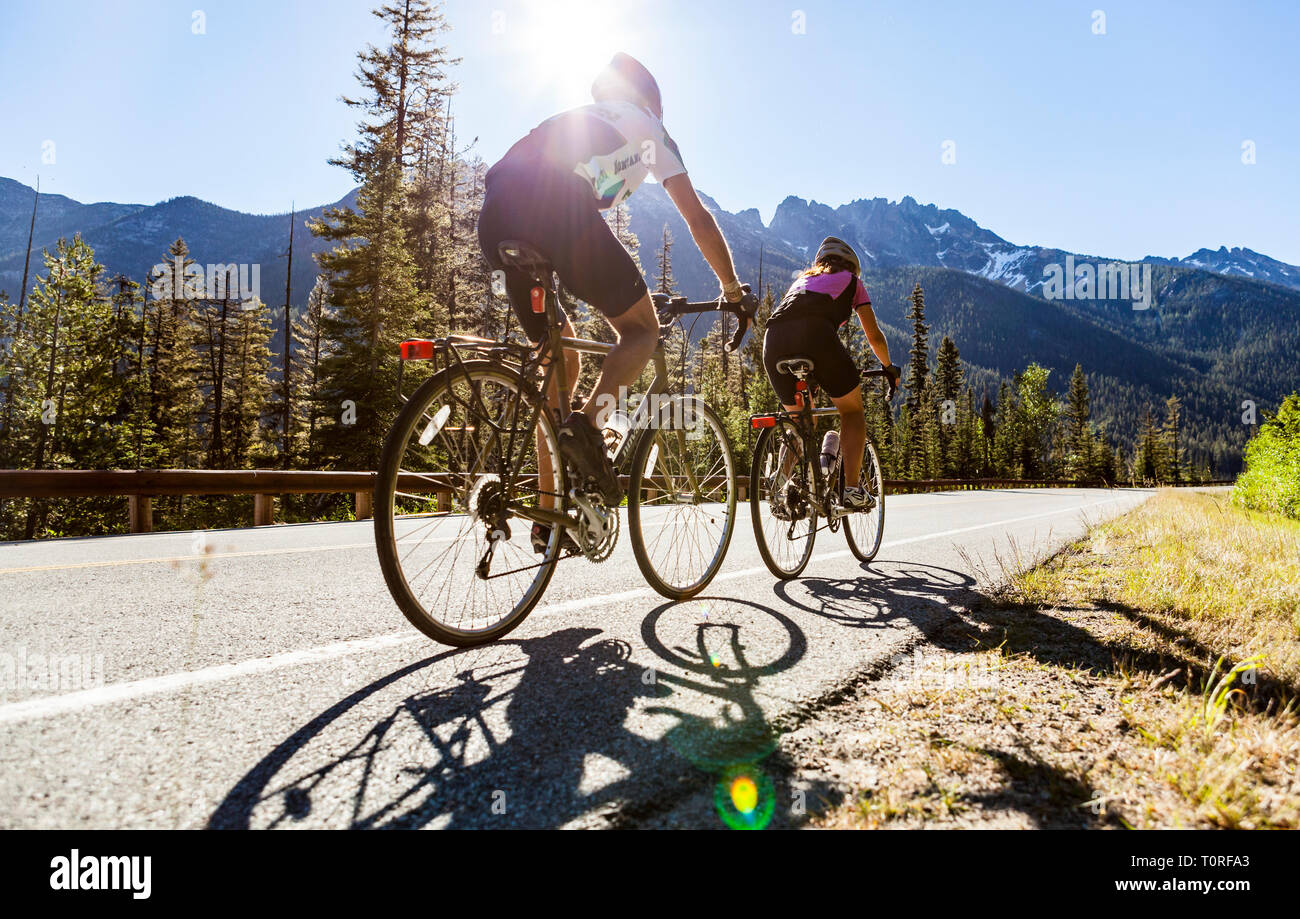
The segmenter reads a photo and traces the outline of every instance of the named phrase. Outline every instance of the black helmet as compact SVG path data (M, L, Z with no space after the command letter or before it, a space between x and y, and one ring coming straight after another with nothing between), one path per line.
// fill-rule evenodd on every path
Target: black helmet
M859 258L853 248L846 242L836 237L827 237L822 241L814 261L820 261L826 257L834 256L849 264L854 274L858 274L861 270Z
M609 99L622 99L642 103L652 111L656 117L662 119L662 104L659 87L650 72L636 59L622 52L617 52L592 85L592 96L597 102Z

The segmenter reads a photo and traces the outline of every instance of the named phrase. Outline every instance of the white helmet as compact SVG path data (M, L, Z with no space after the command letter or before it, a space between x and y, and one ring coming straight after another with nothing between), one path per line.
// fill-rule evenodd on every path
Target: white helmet
M835 256L848 263L856 276L861 270L859 258L853 248L846 242L836 237L828 236L822 242L818 250L814 261L821 261L824 257Z

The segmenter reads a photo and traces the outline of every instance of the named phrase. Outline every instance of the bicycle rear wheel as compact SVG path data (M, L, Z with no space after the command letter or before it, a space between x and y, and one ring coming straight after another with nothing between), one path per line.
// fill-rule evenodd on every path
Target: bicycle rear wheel
M665 396L643 429L633 457L628 494L628 513L634 554L645 579L660 595L679 600L694 596L707 586L723 563L734 529L736 505L734 456L722 422L708 405L692 395Z
M538 417L544 445L559 481L540 482L534 431L528 428L534 405L531 387L512 370L487 361L472 361L439 372L419 387L398 416L386 439L375 489L374 511L377 552L387 585L406 618L423 633L437 641L455 646L473 646L498 639L519 625L543 594L559 557L562 528L553 526L545 552L539 556L531 550L529 521L514 514L512 508L537 504L542 491L563 495L565 478L552 418L544 409ZM525 453L518 478L510 474L519 451ZM490 555L488 551L494 533L500 534Z
M751 519L760 554L770 571L780 579L794 578L803 571L811 557L817 529L817 506L815 491L814 454L810 449L804 457L804 442L795 423L788 418L778 417L774 426L763 430L756 441L750 479Z
M885 503L882 469L874 446L869 439L865 446L860 484L874 500L875 504L870 510L851 513L843 518L846 540L854 556L865 563L871 561L879 551L883 534Z

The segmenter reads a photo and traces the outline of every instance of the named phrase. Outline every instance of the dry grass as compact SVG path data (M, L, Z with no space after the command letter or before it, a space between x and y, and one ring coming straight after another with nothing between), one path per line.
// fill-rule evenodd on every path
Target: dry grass
M793 739L795 759L807 762L807 775L847 788L847 801L820 814L813 825L843 827L964 826L1300 827L1300 725L1294 706L1300 662L1300 525L1231 507L1223 496L1164 491L1137 511L1100 527L1044 565L1008 577L995 598L930 634L917 663L871 685ZM859 727L850 733L840 730L845 719Z

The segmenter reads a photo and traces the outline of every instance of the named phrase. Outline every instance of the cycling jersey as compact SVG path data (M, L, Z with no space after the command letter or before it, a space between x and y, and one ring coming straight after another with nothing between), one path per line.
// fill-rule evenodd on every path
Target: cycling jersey
M487 172L478 232L482 252L491 268L504 270L509 299L528 337L536 343L545 333L545 318L531 311L529 298L532 282L525 272L503 266L496 248L510 238L530 243L550 260L566 290L610 318L618 318L646 295L646 284L633 260L606 224L599 212L623 202L651 174L660 182L686 172L679 151L657 118L631 102L611 101L576 108L547 120L510 148L504 157Z
M861 280L847 270L837 272L800 277L790 288L770 317L769 323L798 318L821 318L831 321L836 327L849 320L856 308L872 303Z
M606 101L569 110L545 121L513 146L488 173L489 179L495 174L530 175L544 179L560 174L576 175L601 210L621 204L651 174L659 182L686 172L679 149L666 132L661 122L645 109L626 101Z

